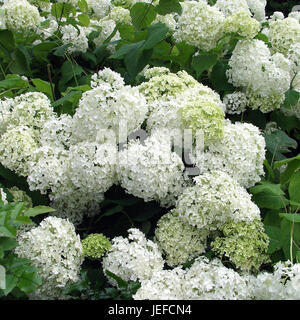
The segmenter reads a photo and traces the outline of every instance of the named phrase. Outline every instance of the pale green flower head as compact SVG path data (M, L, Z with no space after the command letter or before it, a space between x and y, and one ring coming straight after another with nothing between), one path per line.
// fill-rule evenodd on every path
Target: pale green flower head
M117 6L112 8L109 14L109 18L112 19L116 23L120 23L130 25L132 24L132 20L130 15L130 11L128 9L121 7L120 7Z
M38 147L37 141L38 135L37 131L30 128L23 126L10 128L1 136L0 151L0 161L2 165L11 170L22 176L27 176L29 171L29 162L33 160L35 152Z
M272 95L268 96L264 96L259 93L260 92L255 92L250 89L248 89L246 93L248 101L248 105L251 109L255 110L259 109L262 113L267 113L280 108L282 104L283 104L285 99L285 95L282 93L273 93Z
M29 208L28 209L32 207L32 200L26 193L18 188L18 187L15 186L9 189L8 190L11 195L12 195L14 203L15 202L24 202L25 204L25 208Z
M6 28L12 31L25 33L29 31L34 31L39 24L41 19L38 9L25 0L5 0L3 8L5 9L6 15Z
M170 72L165 68L151 68L144 72L146 78L151 79L147 82L145 82L138 86L139 90L145 97L150 105L151 110L151 103L156 101L159 99L170 99L175 98L182 93L188 89L195 86L199 85L198 81L197 81L185 71L181 71L176 74Z
M206 245L206 240L208 233L205 229L199 229L187 223L178 216L176 210L172 210L166 214L158 221L156 231L155 229L155 234L158 245L165 255L167 264L172 267L183 264L198 256L205 251Z
M260 24L256 19L252 18L250 13L249 10L242 10L231 15L226 18L224 24L224 32L227 33L236 33L249 39L251 39L255 37L258 33L260 29Z
M281 20L272 21L270 24L270 30L269 35L273 50L286 55L292 45L300 42L300 24L295 18L288 17L288 18Z
M205 144L222 139L224 132L224 111L217 105L212 101L205 95L201 96L200 95L198 100L187 104L183 107L180 110L181 119L183 124L183 127L187 129L192 129L193 133L199 130L203 131L203 136Z
M100 233L101 234L92 234L88 235L88 237L82 240L83 254L86 257L92 259L99 259L103 256L104 256L107 251L111 249L112 246L110 241L107 237Z
M267 253L269 242L269 238L265 232L263 223L260 219L256 219L251 222L239 221L230 220L224 224L222 231L224 235L223 237L217 237L212 244L212 250L221 257L224 256L228 258L239 269L247 271L258 271L261 265L269 261L269 257Z

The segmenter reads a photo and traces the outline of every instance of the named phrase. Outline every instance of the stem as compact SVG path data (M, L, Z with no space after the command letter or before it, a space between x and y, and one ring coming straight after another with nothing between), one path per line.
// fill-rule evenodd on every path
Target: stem
M293 249L292 251L293 247L293 239L294 225L294 221L292 224L291 232L290 247L290 251L291 263L293 263Z
M47 68L48 76L50 84L52 95L53 101L55 101L56 100L55 95L54 89L52 81L51 72L51 65L49 64L47 64Z

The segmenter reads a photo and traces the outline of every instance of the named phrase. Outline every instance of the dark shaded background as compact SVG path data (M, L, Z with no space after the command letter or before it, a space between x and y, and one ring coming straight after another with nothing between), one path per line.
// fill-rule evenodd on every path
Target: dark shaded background
M288 1L280 0L268 0L267 3L266 12L268 16L273 15L271 14L275 11L280 11L284 13L285 17L291 12L293 7L297 5L300 5L300 1L298 0L292 0Z

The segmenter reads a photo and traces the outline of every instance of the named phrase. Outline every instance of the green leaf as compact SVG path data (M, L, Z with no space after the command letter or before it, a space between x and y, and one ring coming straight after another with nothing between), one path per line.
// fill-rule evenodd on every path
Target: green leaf
M18 245L17 241L11 238L7 238L3 237L5 238L0 238L0 248L4 251L8 251L13 249Z
M267 253L270 254L274 253L276 251L281 249L280 237L281 233L280 228L272 226L265 226L265 230L270 240L268 249Z
M4 225L6 226L0 226L0 237L4 237L15 238L16 236L16 228L12 227L8 225Z
M56 48L53 53L56 56L62 57L66 54L67 50L70 46L73 46L71 45L73 44L70 43L66 44Z
M121 278L115 274L107 270L105 270L105 272L108 276L112 278L117 282L119 289L126 289L128 287L128 283Z
M279 184L264 183L262 184L251 188L249 192L253 194L252 200L261 208L276 209L284 208L287 204L288 206L288 200L285 198L284 193L281 189Z
M300 214L283 213L279 213L279 216L291 222L298 223L300 223Z
M169 30L164 24L159 23L154 25L153 25L148 28L148 32L146 40L143 45L142 48L143 50L147 50L152 48L157 44L166 38Z
M164 15L175 12L176 13L177 13L180 15L182 12L182 8L180 4L179 0L160 0L158 6L156 6L156 10L160 15Z
M280 176L280 183L283 185L290 182L291 177L292 177L296 170L297 171L300 167L300 159L298 160L294 160L288 163L288 165L286 169Z
M118 213L122 211L124 209L123 206L119 205L118 205L113 208L106 211L102 216L110 216L116 213Z
M2 289L2 291L6 297L16 286L18 281L18 277L14 276L16 275L6 273L5 281L6 279L5 289ZM1 289L0 291L1 293Z
M21 74L19 75L26 74L30 69L30 63L29 56L26 50L21 46L18 46L12 54L12 62L10 65L10 70L12 73Z
M42 280L40 276L38 275L37 270L37 269L33 268L36 270L32 271L24 271L19 279L18 284L17 282L17 287L21 290L27 294L33 292L42 284Z
M27 88L29 87L29 83L25 80L19 77L15 77L17 78L13 78L0 81L0 88L2 88L6 90L11 89L18 89Z
M296 223L294 223L294 224L286 219L283 219L281 223L281 233L280 240L281 244L285 257L287 260L291 260L291 256L290 253L292 248L293 260L294 260L296 253L298 250L296 246L292 243L292 247L291 244L291 238L293 235L293 242L294 240L299 247L300 241L300 224Z
M76 14L76 10L74 6L70 3L63 2L59 2L59 3L52 4L51 11L51 15L55 17L57 19L55 20L60 20L62 17L67 18L71 13L74 15Z
M226 75L226 71L227 71L229 67L228 64L222 61L218 61L213 68L211 74L210 78L212 83L213 89L219 92L222 91L233 91L234 89L233 85L229 83Z
M266 147L269 152L273 155L275 160L282 160L286 158L283 154L291 152L290 148L295 149L297 148L297 142L293 139L288 136L284 131L280 130L276 130L269 134L265 135Z
M56 211L56 210L50 207L46 206L37 206L33 208L31 208L29 209L24 212L24 216L29 217L34 217L41 214L52 212Z
M153 22L156 17L157 14L153 5L141 2L137 2L130 10L130 15L132 19L132 24L139 30L148 26Z
M270 226L279 227L280 229L281 220L282 220L279 216L279 212L276 210L271 210L267 212L264 219L264 225L266 226Z
M185 43L186 42L180 42L182 43L177 43L175 47L179 52L180 53L176 56L174 56L170 59L173 61L179 64L181 68L184 68L195 52L196 51L195 47Z
M276 169L295 160L300 160L300 154L296 156L291 158L285 159L280 161L276 161L274 164L274 169Z
M48 56L53 49L57 47L57 44L54 42L42 42L44 43L37 44L37 45L33 47L33 54L38 61L41 62L49 63Z
M14 36L12 32L8 30L0 30L0 47L4 52L5 54L9 56L9 53L13 52L15 48L15 43Z
M87 0L79 0L78 2L78 6L81 12L85 12L88 13L89 7L88 9L88 5L86 1Z
M80 24L81 25L85 27L88 27L90 23L90 19L88 15L86 14L81 14L77 16L78 20L79 20Z
M40 79L31 79L32 82L37 89L41 92L46 94L51 100L53 99L51 86L50 83ZM53 86L54 88L54 83Z
M289 192L290 200L298 202L300 202L300 171L296 172L295 172L291 178L288 190Z
M218 56L215 54L200 54L193 57L191 65L196 72L198 78L205 70L207 70L211 68L216 64L218 60Z
M300 98L300 92L293 90L288 90L285 94L285 100L283 106L284 107L289 109L290 108L293 106L296 106Z

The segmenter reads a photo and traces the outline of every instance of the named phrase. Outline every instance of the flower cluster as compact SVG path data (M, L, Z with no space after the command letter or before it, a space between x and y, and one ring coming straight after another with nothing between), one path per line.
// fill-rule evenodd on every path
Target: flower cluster
M265 140L258 128L251 124L237 122L234 124L227 120L224 126L224 137L218 141L209 144L205 150L199 149L195 161L201 172L216 170L219 170L225 172L239 182L244 188L248 188L259 182L264 174L264 170L263 165L265 157Z
M251 201L251 197L244 188L239 185L236 180L232 178L226 173L219 171L213 171L207 172L195 178L194 177L195 185L185 189L178 199L176 209L179 215L183 220L196 227L213 231L219 229L230 219L237 221L252 221L257 218L260 218L260 212L258 207Z
M100 259L107 251L111 249L112 246L110 240L102 234L89 234L86 238L82 240L83 254L84 256L89 258L92 259Z
M161 129L156 131L142 143L138 140L130 141L126 149L119 152L117 170L118 179L121 186L129 193L148 201L156 200L163 206L169 206L174 205L176 199L181 193L185 185L184 170L184 165L180 156L171 150L171 138L168 131Z
M280 107L285 98L285 92L289 89L291 80L290 67L290 61L284 57L281 53L271 54L270 50L264 42L255 38L254 40L249 40L239 41L234 49L231 57L229 63L230 68L227 72L228 80L236 87L240 87L245 89L248 100L248 105L253 109L259 109L264 113L269 112Z
M186 263L204 252L206 248L206 240L208 233L206 230L202 230L192 226L180 218L175 210L171 210L170 212L162 216L162 218L158 221L155 233L156 240L160 249L166 256L166 261L168 265L172 267Z
M57 299L62 295L61 290L67 283L76 282L79 278L80 266L83 260L82 251L82 247L79 235L76 235L74 225L66 220L55 217L48 217L41 222L39 226L31 229L30 231L22 233L18 238L18 245L14 252L21 258L26 258L30 260L33 265L39 269L39 273L44 283L33 293L33 298L42 299Z
M3 8L5 13L4 18L4 25L9 29L13 31L20 32L26 32L35 30L38 26L40 22L41 18L38 10L35 6L30 4L27 0L4 0Z
M208 51L216 47L218 41L222 36L225 17L221 11L214 7L209 6L205 1L187 1L182 3L182 13L179 17L174 35L176 42L180 42L184 41L189 44L195 46L201 50Z
M93 88L83 94L78 107L74 116L73 133L78 139L78 141L91 140L95 140L99 131L109 129L115 133L116 137L120 137L118 133L126 127L128 132L130 133L138 129L145 119L148 109L146 101L143 95L139 92L137 88L122 84L124 83L120 78L119 74L110 70L105 69L94 76L92 83Z
M268 262L270 257L266 254L269 243L269 239L264 230L264 226L260 219L255 219L254 221L249 223L244 221L238 222L231 220L225 223L222 227L223 236L216 238L212 244L212 250L217 253L220 257L227 256L234 265L242 270L254 270L258 271L261 265Z
M112 240L112 247L102 261L102 265L104 272L107 270L117 275L126 281L134 281L146 279L150 279L154 274L163 269L164 261L156 243L146 239L145 235L137 229L133 228L128 230L129 235L128 238L116 237ZM112 285L116 285L116 281L110 277L107 278Z

